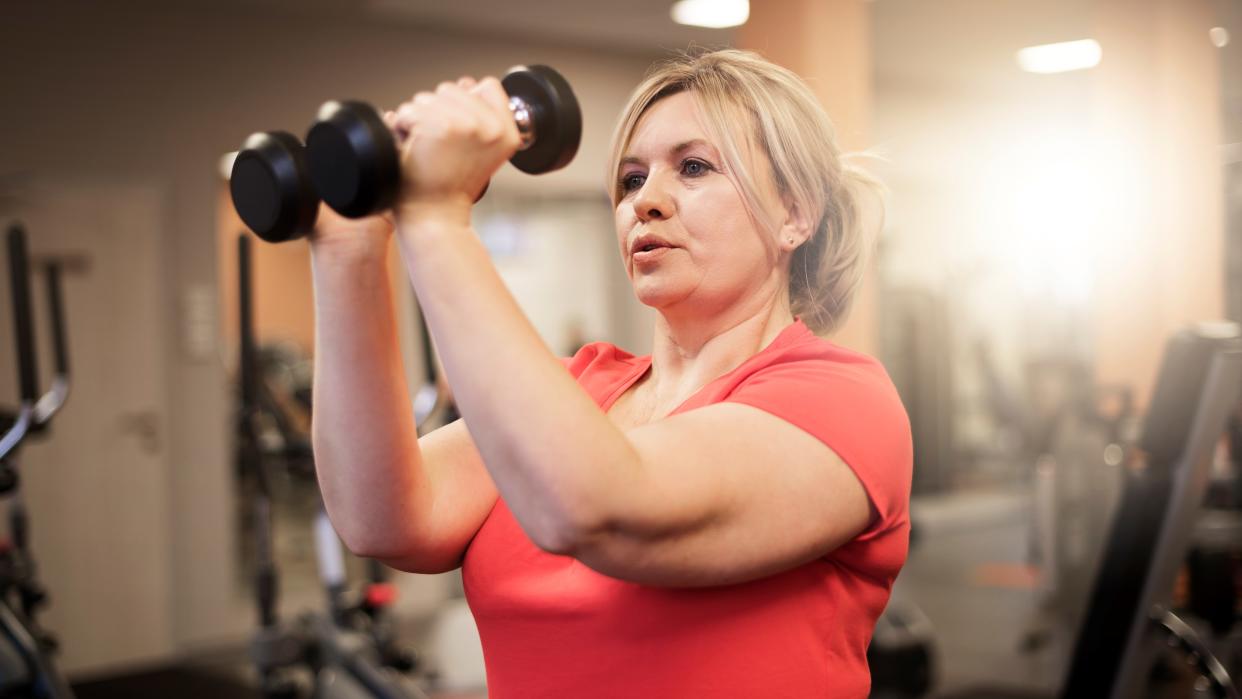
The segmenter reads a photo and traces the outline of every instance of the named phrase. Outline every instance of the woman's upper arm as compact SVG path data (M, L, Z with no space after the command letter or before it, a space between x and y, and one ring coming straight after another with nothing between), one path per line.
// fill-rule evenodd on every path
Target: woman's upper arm
M912 460L908 419L892 385L880 371L862 372L823 361L774 366L752 376L723 402L690 410L628 432L639 461L632 473L633 488L613 488L600 496L599 506L582 531L574 554L587 565L618 578L658 585L691 585L742 582L785 570L831 552L872 527L890 527L906 516Z
M867 493L852 470L824 443L784 420L746 405L724 403L699 409L631 430L628 434L642 462L633 489L616 490L603 505L597 525L584 532L572 554L586 565L606 575L638 583L665 586L693 586L741 583L780 572L827 554L862 532L874 515Z
M460 567L467 547L484 522L498 498L498 492L463 421L459 419L420 438L419 442L423 467L434 495L430 511L415 513L417 537L409 552L399 556L379 558L381 562L396 569L419 573L440 573Z

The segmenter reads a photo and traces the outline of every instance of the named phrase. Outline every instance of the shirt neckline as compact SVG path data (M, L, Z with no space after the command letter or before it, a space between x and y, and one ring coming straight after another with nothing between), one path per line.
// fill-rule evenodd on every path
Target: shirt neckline
M675 415L703 391L707 388L767 354L792 343L795 336L800 337L810 332L800 317L795 317L794 322L782 329L772 341L757 353L744 361L735 368L708 382L671 411L668 415ZM602 412L607 413L619 398L643 376L647 373L653 363L653 354L635 358L634 366L621 380L600 405Z

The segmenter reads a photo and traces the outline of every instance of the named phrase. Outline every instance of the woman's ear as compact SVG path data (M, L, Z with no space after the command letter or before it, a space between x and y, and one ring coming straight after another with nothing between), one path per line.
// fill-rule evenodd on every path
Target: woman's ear
M812 236L813 228L809 218L804 214L802 209L793 198L785 194L782 198L785 213L780 230L778 244L783 251L792 252L806 242Z

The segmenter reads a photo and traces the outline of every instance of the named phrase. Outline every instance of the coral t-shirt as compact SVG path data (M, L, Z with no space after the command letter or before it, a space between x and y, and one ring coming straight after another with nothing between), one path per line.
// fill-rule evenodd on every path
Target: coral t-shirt
M871 683L865 655L876 619L886 605L893 581L906 558L909 528L908 505L912 470L912 445L908 417L887 374L877 360L818 338L798 319L757 355L708 384L673 412L678 413L721 402L745 403L780 417L822 440L854 471L878 513L863 533L828 555L782 573L746 583L698 588L666 588L626 582L598 573L571 557L547 553L532 544L501 497L466 551L463 567L464 590L482 639L490 699L725 698L866 698ZM584 346L566 366L604 411L647 371L652 357L634 357L604 342Z

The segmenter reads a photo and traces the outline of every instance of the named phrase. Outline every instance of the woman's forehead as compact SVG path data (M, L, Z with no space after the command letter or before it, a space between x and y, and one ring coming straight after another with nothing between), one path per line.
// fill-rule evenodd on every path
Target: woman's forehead
M713 144L716 139L708 127L697 101L690 92L683 92L659 99L646 109L635 126L626 156L640 150L674 148L679 145L697 141Z

